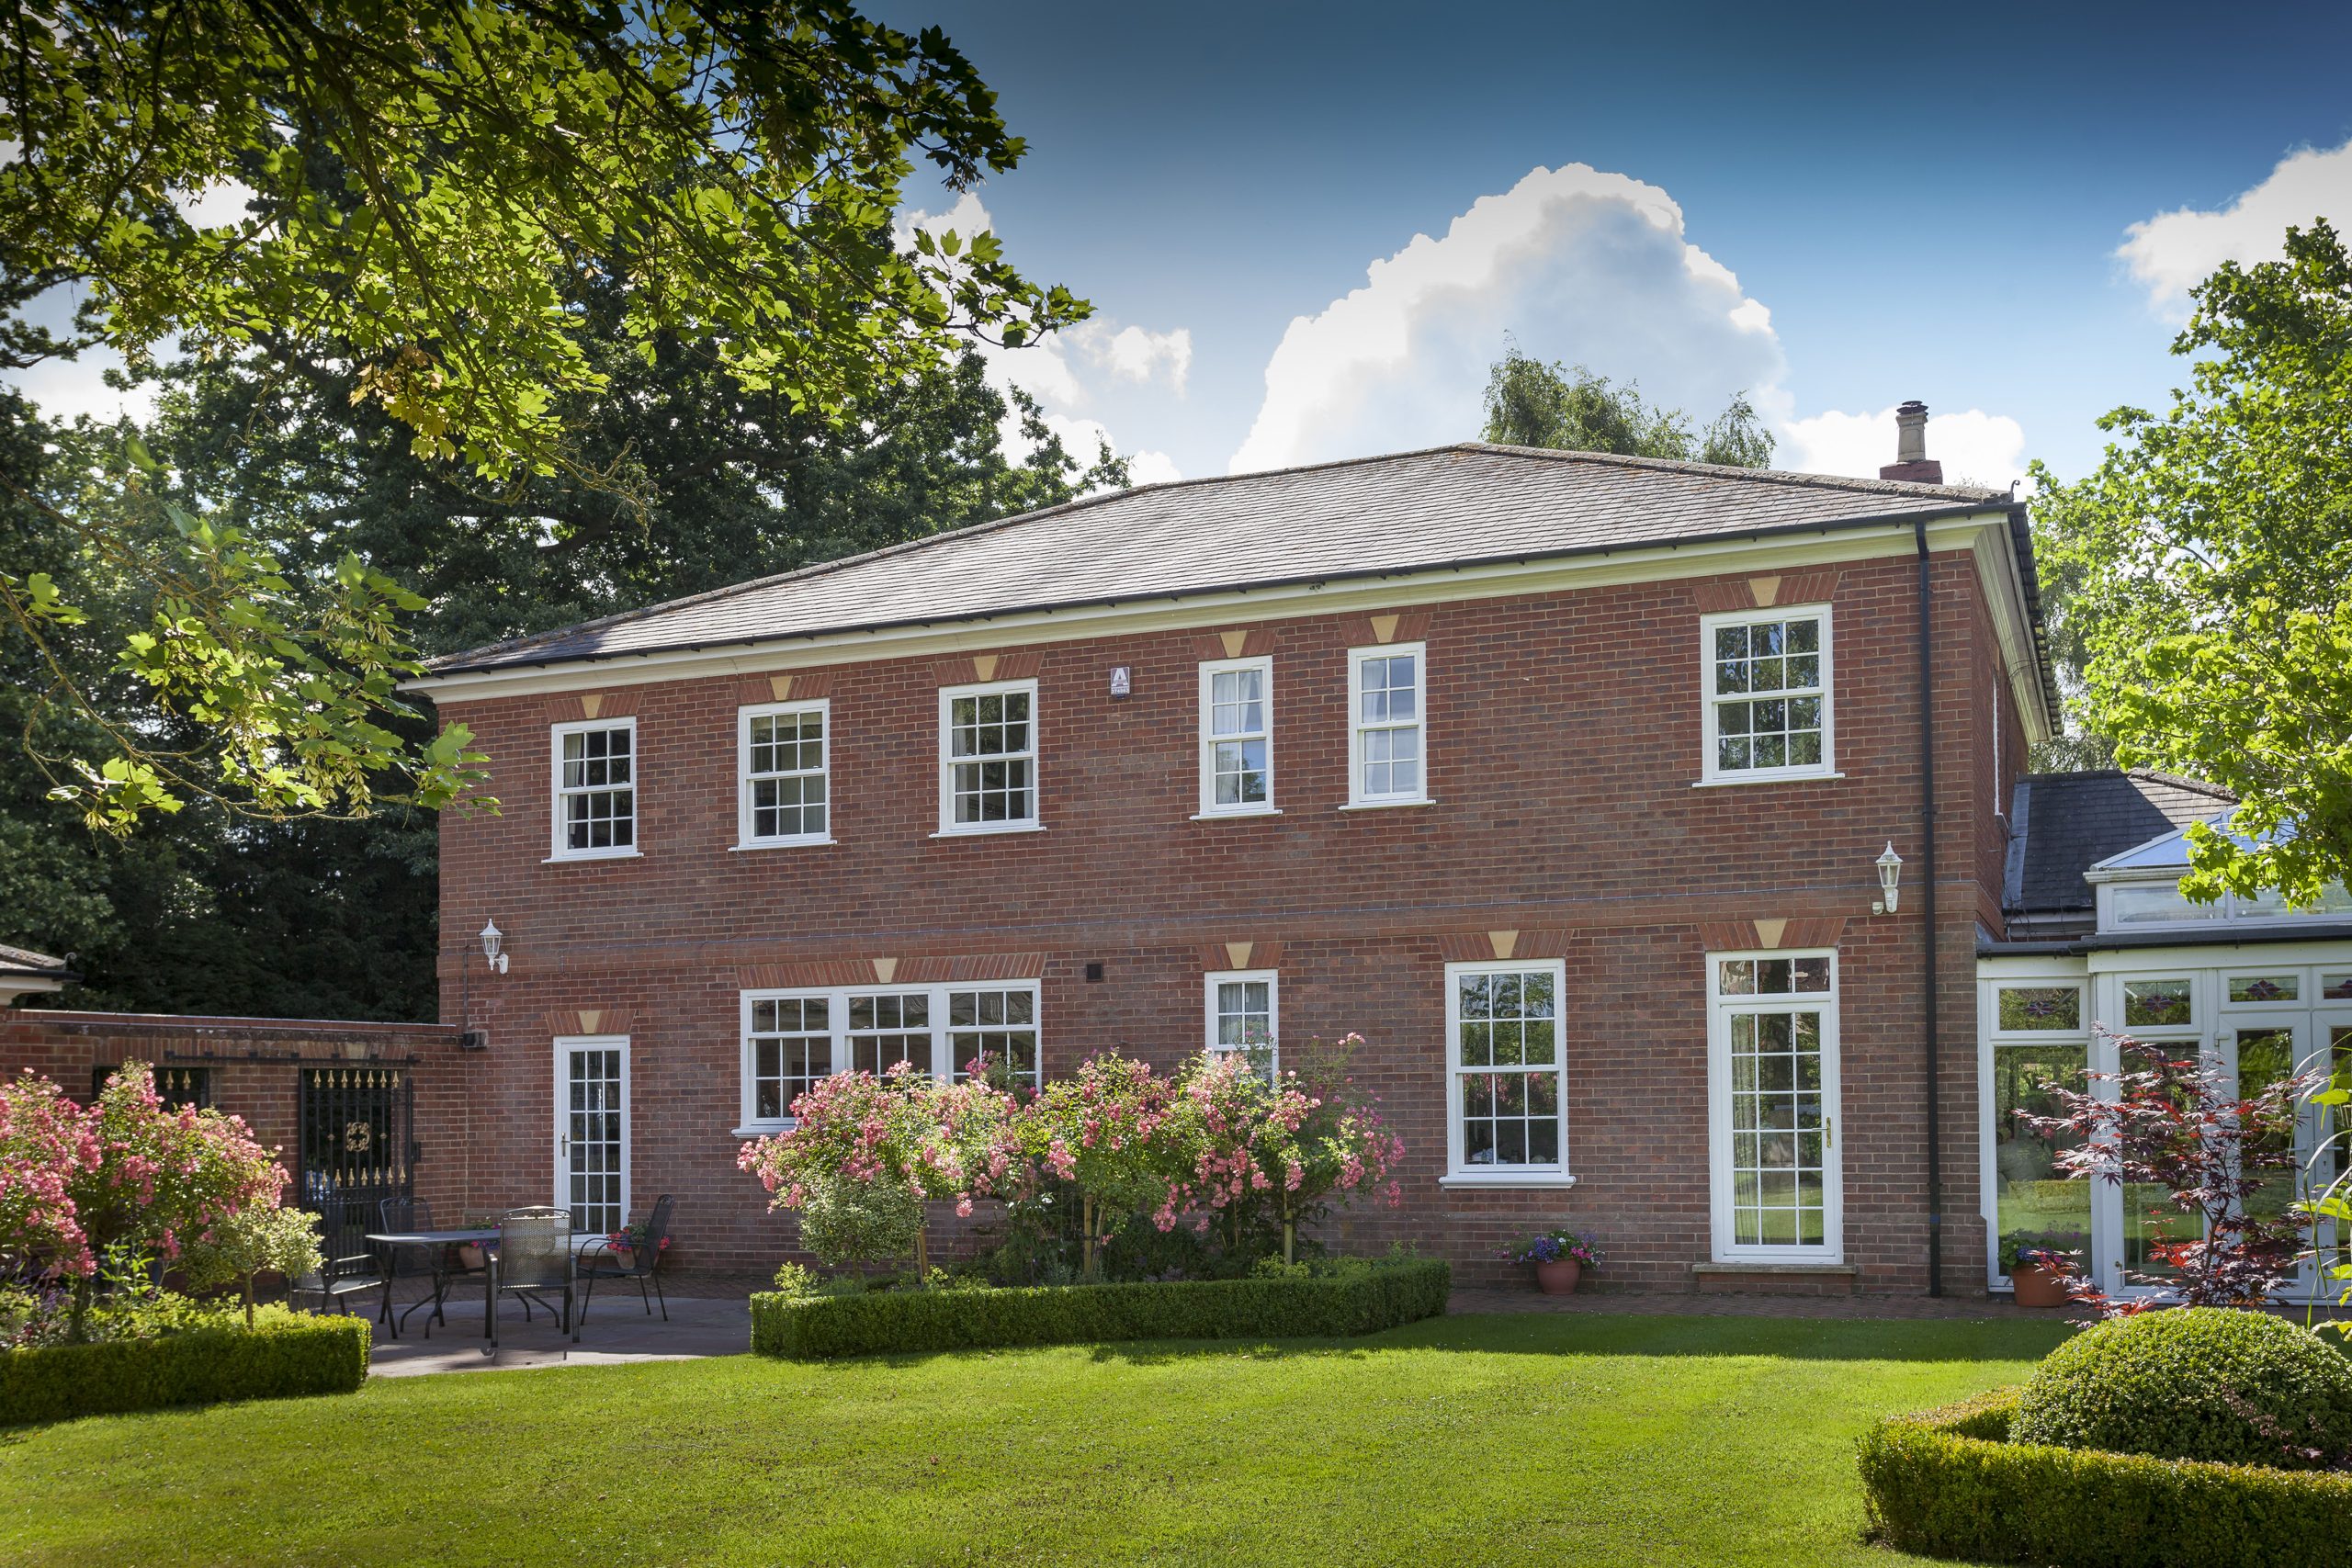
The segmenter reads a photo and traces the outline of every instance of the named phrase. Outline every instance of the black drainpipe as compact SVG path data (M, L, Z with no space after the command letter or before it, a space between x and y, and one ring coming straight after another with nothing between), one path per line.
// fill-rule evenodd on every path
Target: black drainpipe
M1925 849L1923 872L1924 969L1924 1058L1927 1084L1926 1116L1928 1293L1932 1298L1943 1295L1941 1257L1942 1194L1939 1166L1939 979L1937 969L1937 834L1932 705L1931 568L1925 519L1915 520L1918 578L1917 593L1918 694L1921 706L1919 775Z

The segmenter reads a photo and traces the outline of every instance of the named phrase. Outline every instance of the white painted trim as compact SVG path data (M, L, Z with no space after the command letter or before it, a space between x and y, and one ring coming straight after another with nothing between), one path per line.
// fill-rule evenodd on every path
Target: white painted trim
M1994 1053L1996 1049L2030 1049L2040 1046L2089 1043L2092 999L2087 970L2080 957L2053 956L1980 958L1977 968L1977 1114L1980 1213L1985 1234L1984 1272L1987 1290L1997 1294L2013 1293L2013 1284L1999 1268L2000 1235L1995 1109ZM2006 987L2069 986L2081 990L2080 1027L2070 1031L2001 1032L1997 1027L1997 991Z
M1843 1263L1843 1167L1841 1048L1838 1003L1841 968L1834 948L1709 952L1703 978L1707 990L1709 1153L1713 1261L1720 1263L1759 1262ZM1823 1242L1817 1246L1740 1244L1734 1239L1731 1113L1729 1075L1730 1020L1734 1012L1817 1010L1822 1014L1822 1104L1825 1122ZM1718 967L1726 961L1825 958L1831 967L1827 992L1752 997L1721 997Z
M628 716L558 723L550 726L550 863L635 858L641 854L643 819L641 752L636 717ZM603 732L625 728L630 736L629 768L631 843L627 847L573 851L566 843L566 826L563 741L568 735Z
M739 837L733 849L747 850L828 844L834 842L831 833L837 804L831 774L834 733L828 698L816 699L741 705L738 710L737 784ZM824 784L826 829L817 833L762 836L753 833L752 777L751 770L752 724L759 718L813 713L821 720L820 763L815 773ZM763 776L807 776L797 771L794 774Z
M1280 1020L1279 971L1270 968L1205 972L1204 978L1204 1049L1212 1055L1227 1050L1220 1044L1218 995L1220 985L1262 982L1268 987L1268 1026L1271 1037L1267 1043L1271 1073L1279 1076L1281 1025Z
M417 678L401 683L401 690L429 694L437 705L711 677L771 673L872 660L991 651L1014 641L1028 645L1279 621L1410 603L1440 604L1711 576L1778 571L1913 556L1913 525L1892 524L1765 539L1735 538L1634 547L1606 553L1474 566L1416 569L1368 579L1262 586L1066 609L1018 611L945 625L936 623L768 639L722 650L684 649ZM2027 649L2027 610L2014 569L1988 580L1984 561L2008 555L2007 513L1990 510L1928 524L1930 551L1975 551L1980 581L2000 626L2005 648ZM2021 707L2035 716L2034 739L2046 738L2047 725L2030 656L2011 666Z
M1445 1085L1448 1163L1441 1185L1502 1187L1550 1187L1572 1185L1567 1096L1568 1010L1564 959L1530 959L1448 963L1444 966L1446 1039ZM1554 1164L1510 1166L1469 1166L1464 1159L1462 1078L1466 1069L1462 1066L1457 981L1461 976L1481 974L1523 974L1541 970L1549 973L1554 982L1554 1021L1559 1160Z
M1832 606L1826 602L1763 607L1702 615L1700 625L1700 691L1702 708L1702 784L1756 784L1840 777L1836 768L1835 730L1838 707ZM1771 768L1724 770L1718 766L1718 695L1713 689L1714 635L1721 627L1816 617L1819 623L1819 696L1822 704L1821 758L1817 763Z
M1430 784L1432 738L1429 700L1430 674L1427 643L1418 641L1380 644L1350 649L1348 655L1349 775L1347 807L1359 808L1430 804ZM1413 656L1415 673L1415 722L1410 726L1388 724L1366 726L1362 717L1362 671L1368 660ZM1364 739L1368 729L1398 730L1409 728L1419 732L1418 789L1410 793L1396 792L1373 795L1363 790Z
M1712 789L1759 784L1801 783L1815 780L1833 781L1845 779L1849 775L1839 771L1817 773L1808 771L1801 773L1770 773L1760 774L1733 775L1693 781L1690 787L1696 789Z
M1197 746L1198 815L1195 819L1273 814L1276 810L1274 742L1273 669L1272 656L1255 656L1204 661L1199 665L1199 735ZM1213 733L1213 685L1216 674L1253 671L1261 675L1266 754L1265 779L1266 797L1263 802L1220 807L1215 796L1215 750L1218 739L1252 738L1249 736L1221 737Z
M764 1000L822 998L827 1002L828 1075L850 1071L852 1060L848 1009L853 998L921 994L925 995L934 1080L952 1083L957 1069L948 1038L952 1032L985 1032L980 1029L956 1031L948 1024L951 992L1026 991L1032 998L1033 1030L1037 1039L1038 1084L1042 1086L1046 1036L1040 979L1005 980L974 980L821 987L771 987L746 988L739 991L739 1116L730 1136L757 1137L788 1130L796 1124L789 1115L769 1120L754 1116L752 1008ZM888 1032L911 1034L917 1031L900 1030Z
M938 689L938 830L933 837L966 837L1039 829L1042 826L1042 744L1040 703L1036 679L966 683ZM951 753L952 704L957 699L1017 694L1028 695L1028 750L1002 754L1004 759L1025 759L1029 764L1030 815L1025 818L961 825L954 819L954 769L956 763Z
M569 1152L565 1140L569 1135L569 1109L570 1053L581 1050L618 1050L620 1060L620 1184L619 1205L623 1224L630 1216L633 1100L629 1035L560 1035L553 1038L552 1143L554 1190L553 1207L571 1209Z
M1199 813L1190 816L1187 820L1197 822L1247 820L1262 818L1274 818L1285 815L1280 808L1265 807L1242 810L1230 810Z

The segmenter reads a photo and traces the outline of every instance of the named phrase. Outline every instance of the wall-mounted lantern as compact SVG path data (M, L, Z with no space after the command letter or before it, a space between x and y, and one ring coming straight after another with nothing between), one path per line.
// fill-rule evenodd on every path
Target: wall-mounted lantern
M1895 913L1899 907L1899 885L1904 861L1894 849L1890 840L1883 853L1875 863L1883 893L1883 900L1873 905L1873 914Z
M507 972L509 965L508 956L502 951L503 934L493 921L486 924L480 934L481 945L487 965L492 972L502 975Z

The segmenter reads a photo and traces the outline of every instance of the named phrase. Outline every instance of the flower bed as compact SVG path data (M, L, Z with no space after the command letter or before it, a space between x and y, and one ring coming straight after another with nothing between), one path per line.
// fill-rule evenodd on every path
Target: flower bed
M0 1425L15 1425L164 1406L356 1391L368 1376L370 1333L367 1321L351 1316L313 1317L266 1307L247 1329L241 1316L223 1314L218 1324L151 1337L0 1349Z
M1860 1466L1872 1532L1891 1547L1928 1556L2090 1568L2155 1568L2192 1562L2211 1568L2278 1568L2341 1563L2352 1529L2352 1475L2154 1458L2007 1441L2020 1391L2007 1388L1943 1409L1883 1420L1861 1440Z
M1283 1274L1227 1280L1158 1281L1040 1287L885 1291L848 1295L755 1294L752 1299L752 1348L758 1353L805 1359L887 1353L1152 1338L1317 1337L1363 1335L1444 1313L1451 1270L1442 1260L1403 1259L1374 1262L1345 1260Z

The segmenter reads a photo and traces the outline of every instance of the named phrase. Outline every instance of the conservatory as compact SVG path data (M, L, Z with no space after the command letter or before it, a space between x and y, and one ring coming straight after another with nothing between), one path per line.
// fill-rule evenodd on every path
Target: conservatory
M2060 1147L2018 1119L2051 1109L2044 1086L2117 1069L2115 1033L2194 1049L2244 1097L2293 1073L2352 1073L2352 901L2341 887L2314 908L2293 910L2275 896L2195 905L2177 891L2188 863L2185 826L2096 862L2079 873L2085 931L2056 940L1982 943L1979 960L1979 1102L1988 1285L2005 1292L2002 1241L2079 1252L2099 1285L2116 1295L2148 1290L2126 1275L2163 1276L2151 1249L2200 1222L2169 1209L2160 1188L2066 1179L2054 1164ZM2344 1151L2331 1137L2352 1123L2344 1109L2306 1105L2297 1133L2299 1170L2279 1170L2253 1203L2278 1211L2328 1186ZM2290 1291L2298 1299L2342 1290L2323 1277L2352 1240L2323 1228L2318 1259L2305 1262ZM2222 828L2228 812L2203 818Z

